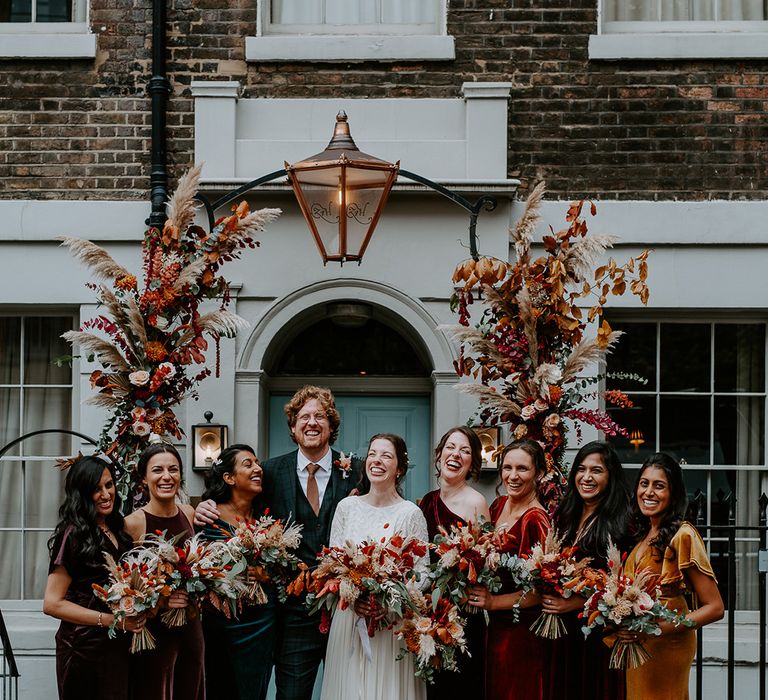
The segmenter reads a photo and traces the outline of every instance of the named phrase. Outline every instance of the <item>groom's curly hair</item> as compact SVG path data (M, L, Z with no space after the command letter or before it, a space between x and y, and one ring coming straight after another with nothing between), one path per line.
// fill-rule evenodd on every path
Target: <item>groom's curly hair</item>
M335 400L332 393L328 388L311 385L305 385L298 390L284 408L291 438L295 440L291 429L296 426L297 416L304 404L313 399L318 399L328 419L330 427L330 445L334 444L338 436L341 418L335 404Z

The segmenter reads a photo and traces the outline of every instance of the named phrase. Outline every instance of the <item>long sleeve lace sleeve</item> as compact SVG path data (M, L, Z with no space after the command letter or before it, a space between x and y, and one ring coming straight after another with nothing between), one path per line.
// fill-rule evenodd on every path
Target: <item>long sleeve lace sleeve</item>
M345 540L346 520L347 510L349 497L340 502L337 507L334 516L331 527L329 542L330 547L338 547L343 545Z

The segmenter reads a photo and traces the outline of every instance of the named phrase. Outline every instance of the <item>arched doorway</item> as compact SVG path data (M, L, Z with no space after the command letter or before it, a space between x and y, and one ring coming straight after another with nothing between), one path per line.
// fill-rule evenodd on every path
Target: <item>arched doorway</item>
M364 456L369 436L379 432L392 432L402 435L408 444L410 469L404 484L404 495L413 500L420 498L429 488L431 428L432 367L428 352L421 341L389 310L379 305L348 299L341 299L309 307L299 314L274 337L262 365L269 380L268 435L270 456L280 454L295 448L286 429L283 406L295 389L306 383L319 384L333 389L342 418L342 425L335 448Z

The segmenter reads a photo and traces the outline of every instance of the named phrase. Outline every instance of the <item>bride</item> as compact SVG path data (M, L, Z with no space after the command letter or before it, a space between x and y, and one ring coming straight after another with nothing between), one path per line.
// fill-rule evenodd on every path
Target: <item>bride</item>
M412 656L396 661L402 645L390 630L379 630L370 641L370 660L363 648L356 621L372 612L366 603L358 601L352 609L336 609L331 625L326 655L321 700L423 700L426 696L425 684L415 677ZM424 516L416 505L400 496L396 487L408 469L406 445L402 438L393 434L379 434L371 437L366 462L366 474L370 483L370 491L364 495L347 497L339 503L332 523L330 546L342 546L347 540L356 543L373 538L390 537L399 532L403 537L414 537L424 542L428 540L427 526ZM426 571L426 557L416 565L422 572Z

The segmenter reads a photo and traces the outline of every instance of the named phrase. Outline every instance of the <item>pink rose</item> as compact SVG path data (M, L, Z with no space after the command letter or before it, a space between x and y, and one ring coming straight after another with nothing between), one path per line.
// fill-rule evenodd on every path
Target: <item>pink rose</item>
M555 413L551 413L545 418L544 422L544 426L550 429L556 428L561 422L560 416Z
M523 407L521 411L521 416L523 420L527 421L534 417L537 412L537 410L533 404L528 404Z
M142 437L149 435L151 428L149 424L144 422L135 422L132 426L132 430L133 434L137 436Z
M140 407L136 407L131 411L131 415L135 423L136 422L142 422L146 414L146 410Z
M138 387L146 385L150 379L150 373L145 370L138 370L129 374L128 378L131 384Z

